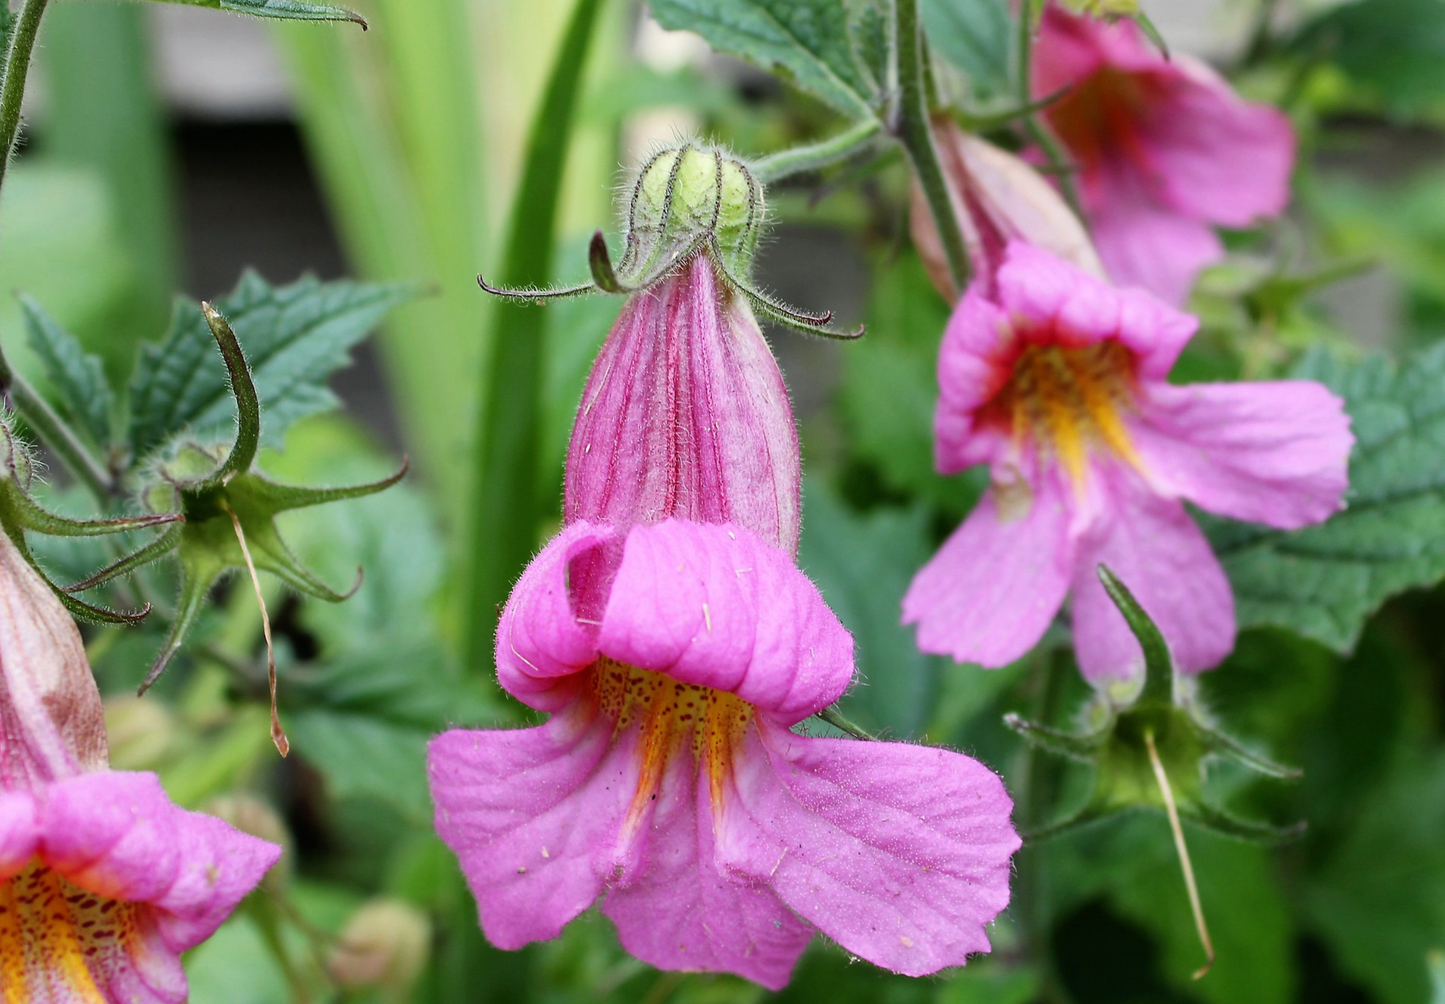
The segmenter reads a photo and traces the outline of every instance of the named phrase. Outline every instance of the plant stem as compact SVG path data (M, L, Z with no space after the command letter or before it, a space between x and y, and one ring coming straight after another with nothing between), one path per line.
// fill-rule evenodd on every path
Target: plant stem
M766 184L801 174L810 173L848 160L867 148L881 129L881 123L876 119L864 119L835 136L815 143L793 147L761 158L752 164L753 172L759 181Z
M831 705L816 713L816 717L840 730L856 739L868 741L876 741L877 737L854 723L841 713L835 705Z
M918 0L895 0L894 9L899 99L891 126L906 151L941 240L955 289L967 289L970 275L970 265L959 223L955 215L947 183L934 145L929 122L929 101L924 79L923 38L918 12Z
M40 22L49 0L26 0L14 29L9 50L6 54L3 83L0 87L0 155L0 185L3 179L15 146L20 123L20 113L31 56Z
M1044 154L1052 173L1057 177L1066 200L1076 215L1082 218L1083 214L1072 168L1066 161L1059 143L1047 126L1041 121L1036 110L1028 113L1024 120L1025 129L1029 136ZM1035 23L1036 0L1020 0L1016 56L1017 68L1016 95L1020 108L1029 108L1034 102L1032 91L1032 51Z
M5 356L0 351L0 393L8 397L15 410L31 428L38 438L57 455L72 473L87 486L98 501L107 504L113 500L117 486L111 474L90 452L80 438L24 378L13 372Z

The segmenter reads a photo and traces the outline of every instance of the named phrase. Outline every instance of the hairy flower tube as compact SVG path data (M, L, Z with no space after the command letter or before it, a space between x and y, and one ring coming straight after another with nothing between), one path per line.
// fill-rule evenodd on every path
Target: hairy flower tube
M594 364L580 404L568 452L565 501L566 520L624 525L652 523L672 516L708 523L732 522L795 554L800 530L800 463L797 433L782 376L747 301L726 285L712 259L698 254L674 273L628 301Z
M44 581L24 562L7 536L0 535L0 804L0 998L28 1004L178 1004L188 997L179 954L208 938L276 861L280 848L237 831L217 818L182 810L169 801L154 774L108 771L101 702L75 625Z
M552 937L599 898L628 952L663 969L733 972L775 989L787 984L794 963L817 931L883 968L914 975L932 973L990 948L984 927L1007 905L1010 855L1020 845L1009 818L1012 804L997 776L969 757L932 747L800 736L791 727L839 698L854 676L851 638L789 555L739 526L674 520L629 528L579 522L567 527L530 565L510 597L498 631L499 680L509 693L551 718L538 728L445 732L429 748L429 772L439 834L459 856L488 938L507 950Z
M950 117L937 117L933 125L934 140L947 181L951 205L967 248L974 277L986 294L992 294L994 274L1002 264L1006 246L1015 239L1046 249L1088 272L1103 277L1104 268L1084 226L1056 190L1034 167L1015 155L962 130ZM912 237L933 283L950 304L957 301L963 291L955 288L937 229L921 190L915 185L911 204L910 225Z
M1091 681L1136 677L1143 668L1141 649L1094 575L1105 564L1127 585L1167 638L1180 671L1196 672L1216 666L1232 649L1236 630L1231 586L1183 501L1224 516L1288 529L1322 521L1341 507L1352 439L1341 400L1315 381L1171 385L1165 379L1198 323L1139 290L1118 290L1041 250L1017 242L1009 247L993 299L973 288L957 306L945 334L939 357L940 398L935 419L937 468L945 474L988 463L994 484L967 519L915 578L903 602L904 622L916 624L920 648L993 668L1018 659L1038 641L1070 592L1078 665Z
M1211 226L1242 227L1284 211L1296 146L1290 121L1274 107L1244 101L1208 66L1181 54L1166 57L1151 47L1138 25L1125 19L1111 24L1070 13L1053 3L1043 13L1033 61L1032 91L1037 99L1058 95L1043 112L1079 172L1080 195L1096 245L1111 278L1119 285L1139 285L1175 305L1185 300L1200 269L1223 258L1223 247Z

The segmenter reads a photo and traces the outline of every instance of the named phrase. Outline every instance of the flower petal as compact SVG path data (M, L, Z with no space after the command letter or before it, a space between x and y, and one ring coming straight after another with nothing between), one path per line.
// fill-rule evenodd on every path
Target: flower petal
M1010 519L999 517L997 487L986 493L969 517L915 577L903 601L903 622L918 625L917 644L925 652L950 655L957 661L998 668L1019 658L1037 643L1060 608L1073 571L1074 549L1069 534L1071 512L1055 476L1042 476L1026 515Z
M1000 780L983 765L957 753L924 746L801 737L773 723L763 722L736 760L733 784L723 802L724 817L718 829L720 861L740 874L771 884L783 902L849 951L892 971L917 976L964 963L969 954L990 950L985 927L1008 904L1010 856L1021 844L1009 820L1012 804Z
M478 905L482 928L491 942L506 950L554 937L601 894L605 881L628 866L630 849L619 841L624 816L639 782L635 728L614 740L612 723L581 702L537 728L509 730L452 730L431 741L427 766L439 835L456 854Z
M1130 471L1115 470L1104 474L1114 511L1094 521L1079 543L1079 557L1071 599L1076 652L1082 674L1092 682L1139 677L1143 667L1143 651L1097 578L1097 565L1106 564L1124 583L1160 629L1181 672L1196 672L1213 668L1232 651L1236 633L1233 596L1229 584L1205 537L1177 499L1159 496Z
M935 415L935 452L937 469L944 474L956 473L974 465L996 459L1005 441L994 430L977 428L973 414L1000 391L1011 377L1014 339L1008 315L983 295L981 286L975 283L961 299L950 318L940 346L938 368L940 396Z
M699 765L692 756L674 756L653 806L645 837L647 868L634 881L609 889L602 911L615 922L622 945L631 954L662 969L735 973L775 991L786 985L794 965L814 934L813 928L793 914L764 882L726 873L718 861L714 833L714 813L708 785L699 783Z
M280 855L280 847L240 832L217 818L184 810L171 803L154 774L105 771L72 778L49 787L40 809L43 862L74 884L103 897L148 904L160 911L159 930L167 945L174 951L186 950L209 937L246 894L256 886Z
M798 569L788 554L738 527L670 521L630 531L598 633L599 652L625 665L663 673L680 682L736 693L739 698L792 724L835 701L851 682L854 670L852 640L811 581Z
M1324 520L1340 509L1348 481L1348 459L1353 439L1342 401L1325 387L1312 381L1284 381L1264 383L1157 385L1149 389L1142 419L1131 432L1151 479L1155 484L1212 512L1283 529L1293 529Z
M38 849L40 837L37 806L34 798L26 792L0 791L0 882L9 879L26 867Z
M1109 274L1119 286L1143 288L1169 305L1185 303L1201 270L1224 258L1223 244L1207 223L1178 213L1157 202L1131 178L1109 185L1110 194L1091 215L1095 241Z

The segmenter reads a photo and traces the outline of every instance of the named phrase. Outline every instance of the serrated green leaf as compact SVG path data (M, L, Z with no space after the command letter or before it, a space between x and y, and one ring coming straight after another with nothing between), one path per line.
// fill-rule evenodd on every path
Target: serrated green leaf
M1290 47L1304 59L1324 54L1343 70L1353 82L1363 86L1380 99L1387 110L1402 116L1416 114L1445 99L1445 83L1438 69L1445 56L1445 0L1359 0L1326 10L1301 28Z
M62 416L90 438L92 445L104 447L110 443L113 394L105 379L101 360L84 349L76 338L45 312L35 300L23 294L19 297L30 344L43 363L49 381L56 393L50 396L51 403Z
M196 6L270 19L317 21L347 21L367 27L367 23L358 13L338 7L304 2L300 0L159 0L165 2Z
M325 383L331 372L349 362L349 349L369 334L389 311L419 294L416 286L401 284L366 284L347 281L323 282L308 276L288 286L273 287L255 273L247 272L234 292L213 304L229 320L246 353L264 413L264 441L273 445L297 418L334 407L338 401ZM145 346L131 388L131 444L136 456L143 456L184 429L202 437L231 430L236 409L228 388L225 367L216 359L214 338L197 304L180 300L165 342Z
M853 43L848 5L840 0L651 0L652 14L664 28L692 30L707 40L716 50L748 60L766 70L783 74L798 86L847 114L859 117L873 114L875 92Z
M1445 376L1445 345L1417 356L1400 368L1380 356L1350 364L1324 351L1310 354L1291 375L1320 381L1344 398L1357 442L1351 456L1348 507L1325 523L1290 533L1210 519L1203 521L1234 588L1240 627L1276 625L1297 631L1340 652L1352 649L1368 617L1390 596L1445 579Z
M900 605L914 569L921 566L931 553L927 515L922 511L882 510L863 515L851 511L820 483L812 480L806 485L806 522L800 549L800 565L818 585L831 607L853 632L861 681L841 701L844 713L866 728L897 736L917 735L923 727L935 702L941 659L920 653L909 630L900 623Z
M936 51L966 74L974 90L987 94L1002 92L1010 87L1011 20L1006 0L922 0L921 11L930 44Z

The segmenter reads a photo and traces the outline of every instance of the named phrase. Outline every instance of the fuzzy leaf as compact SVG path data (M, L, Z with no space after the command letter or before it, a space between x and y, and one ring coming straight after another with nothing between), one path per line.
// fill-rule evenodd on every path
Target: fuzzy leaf
M313 21L347 21L358 24L365 30L367 23L360 15L352 11L337 7L294 0L160 0L166 2L203 7L264 18Z
M856 116L872 115L875 93L853 43L849 6L843 0L651 0L652 13L664 28L692 30L706 39L716 50L748 60L766 70L784 75L798 86L845 113Z
M418 295L418 288L403 284L364 284L347 281L323 282L308 276L288 286L273 287L255 273L247 272L234 292L213 304L231 323L246 353L264 414L265 442L277 443L287 427L300 417L334 407L338 401L325 383L331 373L349 361L348 350L369 334L390 310ZM179 301L165 342L145 346L131 389L131 444L138 457L146 454L185 428L200 436L229 433L234 425L235 405L227 386L226 369L215 358L215 341L200 308L190 301Z
M1292 629L1339 651L1352 650L1368 617L1388 598L1407 589L1430 585L1445 578L1445 377L1445 345L1417 356L1402 368L1379 356L1351 364L1323 351L1310 354L1292 376L1319 380L1344 397L1357 441L1351 457L1348 508L1321 525L1289 533L1211 519L1205 521L1213 543L1234 587L1240 627L1275 625Z
M45 366L46 375L56 393L49 395L51 403L61 415L89 437L93 445L103 447L109 444L111 436L111 412L114 396L105 379L101 360L84 349L76 338L45 312L34 299L23 294L19 297L30 344Z

